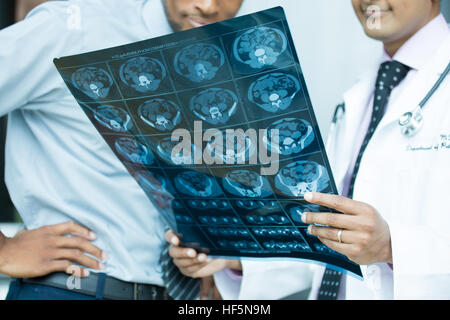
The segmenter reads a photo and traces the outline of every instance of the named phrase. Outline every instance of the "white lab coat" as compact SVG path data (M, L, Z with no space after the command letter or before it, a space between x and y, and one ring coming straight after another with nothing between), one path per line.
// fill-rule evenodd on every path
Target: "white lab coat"
M450 77L446 78L424 108L424 126L415 137L406 137L401 134L398 122L401 115L414 109L431 89L450 60L450 35L435 55L424 68L419 71L411 84L401 92L400 96L388 110L378 126L363 156L354 189L354 199L367 203L376 208L389 225L392 243L393 271L384 263L362 267L365 280L361 281L350 277L346 278L346 299L378 298L383 299L450 299L450 293L450 186ZM377 69L368 71L367 76L344 95L346 113L338 115L338 120L330 132L327 149L335 180L340 190L354 153L354 143L363 110L362 106L367 104L373 90ZM316 293L321 277L315 277L312 294Z
M312 283L313 271L308 262L297 260L287 260L281 261L270 259L262 259L262 260L242 258L243 275L241 279L232 279L224 270L219 272L214 275L215 283L221 294L224 300L273 300L282 299L299 292L310 290Z

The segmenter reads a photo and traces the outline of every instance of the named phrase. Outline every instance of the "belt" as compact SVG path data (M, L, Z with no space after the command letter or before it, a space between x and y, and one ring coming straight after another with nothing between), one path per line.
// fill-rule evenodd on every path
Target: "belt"
M102 273L99 274L91 272L89 276L85 278L75 277L61 272L50 274L46 276L33 278L24 278L20 280L27 283L49 286L74 292L96 297L100 299L123 300L173 300L168 294L166 288L150 284L142 284L123 281L106 275Z

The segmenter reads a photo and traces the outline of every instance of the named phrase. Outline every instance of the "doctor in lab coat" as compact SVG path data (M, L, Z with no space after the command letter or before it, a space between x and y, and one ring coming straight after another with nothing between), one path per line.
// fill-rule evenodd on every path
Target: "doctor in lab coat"
M340 210L344 215L321 213L308 213L301 218L308 223L323 223L333 228L310 227L311 233L320 237L324 244L346 255L363 266L364 282L348 276L342 279L338 299L449 299L450 294L450 203L447 198L450 190L450 77L447 77L423 108L424 126L413 138L402 135L398 122L400 117L406 112L412 111L428 93L450 62L450 31L445 19L439 13L439 1L425 0L412 1L402 0L367 1L353 0L353 5L368 35L383 40L385 51L380 62L396 60L411 68L406 78L393 90L384 114L364 152L354 186L353 201L347 198L316 193L305 196L310 202L322 204ZM329 158L338 188L344 189L355 163L355 156L358 152L367 128L373 103L378 66L374 67L350 90L344 95L345 104L336 109L334 123L327 146ZM373 30L368 28L366 22L371 16L369 6L375 4L381 7L381 25L386 24L385 29ZM414 20L419 29L397 43L388 42L385 38L399 35L407 27L414 25ZM319 268L316 273L310 297L316 299L323 273L323 268ZM337 234L342 229L340 244ZM404 29L396 28L395 23Z
M364 281L345 275L341 278L337 299L450 299L450 203L447 198L450 190L450 77L445 78L423 108L423 128L411 138L402 134L398 122L402 115L413 110L430 91L450 62L450 32L446 21L439 11L440 0L352 0L355 11L367 35L383 42L384 51L379 63L395 60L410 68L407 75L392 91L383 116L369 141L360 161L357 157L370 123L374 104L379 64L371 68L353 88L344 94L344 103L337 108L327 146L328 155L339 190L346 195L356 162L359 168L354 185L352 198L310 192L304 196L307 201L337 209L344 214L320 213L307 213L302 215L303 222L311 224L309 231L329 247L345 255L362 266ZM191 265L184 259L184 272L214 271L217 285L225 297L237 297L233 293L253 284L253 291L273 290L264 283L256 284L246 281L246 274L239 278L224 267L240 268L236 263L220 263L214 260L199 262L194 258ZM325 268L311 265L315 272L310 299L317 299ZM261 264L254 264L252 273L265 272ZM182 249L175 246L173 252L177 261ZM314 224L324 224L330 227L321 227ZM270 267L266 275L270 278Z

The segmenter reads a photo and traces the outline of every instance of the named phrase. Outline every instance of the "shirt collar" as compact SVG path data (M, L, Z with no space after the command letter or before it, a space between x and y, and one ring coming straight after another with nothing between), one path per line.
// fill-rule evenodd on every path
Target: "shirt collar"
M408 39L392 58L383 50L383 55L382 62L386 61L395 60L413 69L419 70L429 61L450 33L449 27L443 15L441 14L432 20L409 39Z

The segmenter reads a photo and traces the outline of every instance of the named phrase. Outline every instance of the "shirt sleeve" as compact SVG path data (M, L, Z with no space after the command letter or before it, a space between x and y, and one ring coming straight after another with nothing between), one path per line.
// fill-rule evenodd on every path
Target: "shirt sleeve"
M72 32L68 30L58 9L62 5L51 2L40 6L31 12L26 19L0 31L0 117L19 108L26 107L28 103L44 97L53 90L60 80L55 75L59 76L53 63L53 58L63 53L68 46L74 47L74 43L70 44L69 39Z

